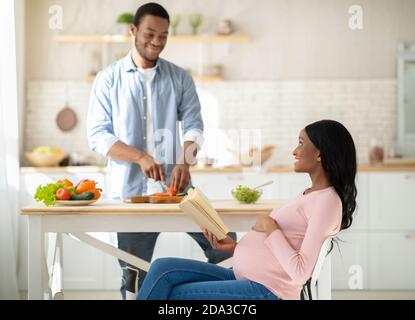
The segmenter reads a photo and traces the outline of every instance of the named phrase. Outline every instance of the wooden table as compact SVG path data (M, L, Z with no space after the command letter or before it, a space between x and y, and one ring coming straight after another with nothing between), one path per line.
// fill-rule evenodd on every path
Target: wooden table
M200 231L199 227L186 215L180 209L177 204L128 204L121 201L109 200L101 200L89 206L59 206L47 207L39 205L23 208L20 214L28 216L28 248L29 252L28 281L28 299L58 299L63 298L62 287L63 264L62 255L62 233L66 233L96 248L112 255L144 270L148 270L149 263L139 258L88 235L87 232L195 232ZM263 200L254 205L240 204L235 201L215 201L211 202L230 230L237 232L245 232L250 230L258 215L269 214L273 208L279 208L284 201L271 201ZM44 234L48 233L47 242ZM47 247L47 254L44 253Z

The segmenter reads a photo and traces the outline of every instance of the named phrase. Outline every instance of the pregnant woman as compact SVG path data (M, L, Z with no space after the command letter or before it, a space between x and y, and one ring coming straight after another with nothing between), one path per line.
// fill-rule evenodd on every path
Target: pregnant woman
M138 299L167 300L224 300L242 299L257 300L300 299L301 290L311 275L319 255L320 249L326 238L336 236L338 232L351 226L356 204L356 196L357 192L355 184L356 168L356 152L353 140L347 129L341 123L331 120L322 120L308 125L300 131L297 147L293 151L295 172L307 172L313 184L278 210L274 209L269 216L259 218L248 233L237 243L229 237L219 241L214 235L205 230L204 234L214 248L227 253L233 253L234 261L233 269L229 269L205 262L176 258L162 258L154 261L139 293Z

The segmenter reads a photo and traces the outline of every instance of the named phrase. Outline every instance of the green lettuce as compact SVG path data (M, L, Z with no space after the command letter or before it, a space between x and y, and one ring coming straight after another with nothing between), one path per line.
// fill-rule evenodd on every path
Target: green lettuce
M72 187L67 187L65 184L61 183L50 183L43 186L41 185L38 186L35 193L34 198L36 201L40 202L42 201L46 206L50 206L55 204L56 202L56 191L61 188L65 188L70 190L72 194L73 191L74 193L74 188Z

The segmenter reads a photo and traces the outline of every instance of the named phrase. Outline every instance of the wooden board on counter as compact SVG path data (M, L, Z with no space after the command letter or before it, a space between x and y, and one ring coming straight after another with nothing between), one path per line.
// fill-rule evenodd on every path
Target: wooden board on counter
M415 165L389 165L382 164L378 165L362 165L358 166L358 172L414 172L415 170ZM267 173L293 173L295 172L293 167L291 166L287 166L283 167L273 167L266 170Z
M183 196L148 196L136 195L138 196L133 196L129 199L127 199L123 202L130 203L155 203L153 204L162 203L180 203L183 198Z
M393 165L394 166L415 166L415 158L386 158L385 160L384 158L383 164L389 166Z

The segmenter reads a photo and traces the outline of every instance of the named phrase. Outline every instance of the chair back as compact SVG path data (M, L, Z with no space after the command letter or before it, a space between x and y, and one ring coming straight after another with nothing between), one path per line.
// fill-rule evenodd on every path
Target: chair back
M321 247L319 255L315 266L312 273L311 277L304 286L302 293L305 299L310 300L331 300L331 259L329 253L331 247L332 237L328 237L323 243Z

